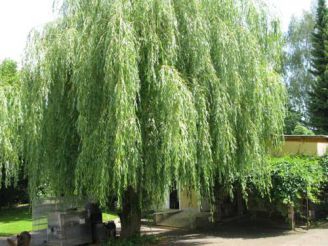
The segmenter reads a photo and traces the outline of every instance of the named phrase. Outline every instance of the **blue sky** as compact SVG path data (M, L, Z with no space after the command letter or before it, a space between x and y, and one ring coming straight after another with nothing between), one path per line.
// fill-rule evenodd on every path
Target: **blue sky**
M9 57L19 62L22 56L24 50L26 39L30 30L34 27L40 27L45 23L54 19L55 17L53 10L53 0L0 0L0 61ZM271 8L272 6L273 12L281 19L283 31L286 31L288 26L289 21L292 15L300 15L303 10L309 10L311 6L311 0L265 0Z

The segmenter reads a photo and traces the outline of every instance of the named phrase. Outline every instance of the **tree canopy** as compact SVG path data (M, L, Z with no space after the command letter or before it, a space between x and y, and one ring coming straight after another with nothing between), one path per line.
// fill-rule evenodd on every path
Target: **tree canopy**
M113 194L121 201L125 190L132 189L136 191L141 208L161 201L169 187L176 183L183 187L195 189L205 196L212 197L214 184L218 182L229 191L237 180L244 189L251 174L255 169L261 174L253 178L253 183L264 189L267 185L266 172L266 156L270 149L278 144L281 138L285 111L285 91L279 73L281 69L281 35L278 23L259 2L227 0L181 0L177 1L165 0L112 0L76 1L66 0L63 5L61 17L41 30L31 32L24 65L23 102L24 107L25 151L29 166L30 188L32 197L40 185L46 182L51 186L55 194L70 194L74 193L90 195L104 203Z

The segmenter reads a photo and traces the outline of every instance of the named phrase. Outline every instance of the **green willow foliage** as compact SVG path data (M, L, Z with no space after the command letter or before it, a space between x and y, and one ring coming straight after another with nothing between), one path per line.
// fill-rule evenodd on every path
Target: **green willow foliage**
M237 180L245 188L247 178L255 170L261 174L252 181L259 187L265 188L268 184L265 157L271 148L278 145L281 138L285 111L285 91L280 78L281 37L278 23L269 17L264 7L259 3L254 4L250 1L220 0L139 0L135 1L125 0L66 0L63 5L61 18L47 25L43 30L32 33L28 44L24 68L24 85L25 149L29 164L30 186L32 196L41 184L48 183L56 193L91 195L103 202L111 195L120 197L128 186L135 187L142 201L160 202L169 187L178 182L181 187L195 189L205 196L212 196L214 184L219 183L229 191Z
M0 65L0 189L2 184L9 185L12 177L16 183L17 182L18 176L18 172L20 167L19 162L20 164L19 158L21 142L20 134L20 130L22 119L20 100L20 81L16 63L11 60L4 60Z

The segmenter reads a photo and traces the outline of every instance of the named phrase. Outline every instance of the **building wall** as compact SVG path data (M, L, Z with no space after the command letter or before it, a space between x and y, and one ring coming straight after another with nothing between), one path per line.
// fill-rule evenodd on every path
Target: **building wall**
M282 155L317 155L318 149L317 143L315 142L311 142L291 141L285 141L285 142L282 148Z
M189 192L184 190L181 190L179 194L180 195L179 197L180 209L198 209L198 211L200 207L199 204L198 194L194 191Z
M319 140L317 141L304 138L306 139L294 140L296 139L290 140L286 139L286 140L283 145L282 149L279 155L307 155L322 156L326 154L328 150L328 142L324 142L325 139L321 141Z

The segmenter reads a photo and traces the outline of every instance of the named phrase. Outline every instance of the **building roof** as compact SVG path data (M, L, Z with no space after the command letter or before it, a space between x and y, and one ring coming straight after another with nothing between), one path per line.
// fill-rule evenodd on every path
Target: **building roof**
M313 136L301 135L284 135L285 141L309 142L315 142L324 143L328 143L328 136L326 135L317 135Z

